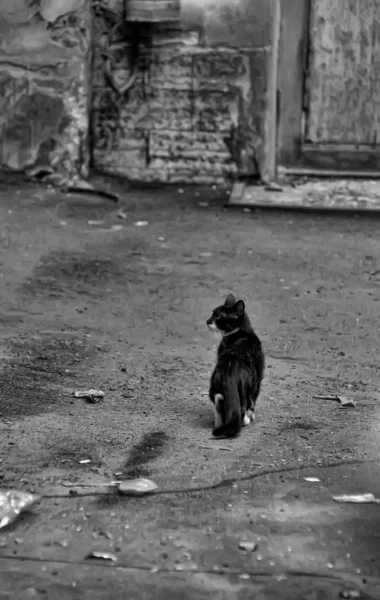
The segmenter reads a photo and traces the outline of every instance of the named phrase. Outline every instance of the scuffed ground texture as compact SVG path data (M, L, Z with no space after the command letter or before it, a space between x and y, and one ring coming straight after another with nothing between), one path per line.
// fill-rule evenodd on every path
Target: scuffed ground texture
M88 144L90 59L90 3L84 0L0 0L0 169L18 171L46 167L60 182L87 176L89 160Z
M3 487L32 490L44 496L39 505L0 533L0 573L3 594L37 598L125 598L126 585L129 598L257 598L261 600L317 598L376 598L380 596L379 506L341 505L331 500L334 494L371 492L380 497L378 378L378 306L380 222L370 217L231 211L223 210L227 190L197 189L129 190L113 183L121 198L119 205L99 199L64 195L42 187L1 187L0 222L1 375L0 380L0 475ZM257 421L233 441L211 439L212 409L206 394L217 342L204 324L211 311L231 291L242 297L267 353L266 376L257 409ZM98 484L136 476L151 477L162 493L139 499L119 498ZM73 397L74 390L101 388L106 397L97 405ZM315 395L340 393L353 397L356 407L344 410L334 401L314 399ZM117 563L86 559L92 550L113 552ZM254 553L238 549L242 539L257 543ZM316 477L321 481L307 482L304 477Z

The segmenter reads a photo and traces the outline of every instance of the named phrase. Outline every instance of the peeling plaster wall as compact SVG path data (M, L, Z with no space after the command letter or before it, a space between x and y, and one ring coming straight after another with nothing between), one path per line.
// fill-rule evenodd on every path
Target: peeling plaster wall
M91 6L89 0L0 0L0 169L22 171L39 165L50 166L59 178L85 177L88 172L89 157L88 144L90 85L90 40Z
M265 152L268 105L269 68L272 57L272 25L274 5L272 0L181 0L181 25L155 26L152 36L141 27L137 66L133 67L132 25L126 25L123 20L123 2L119 0L93 0L94 20L92 135L93 164L98 170L142 181L220 183L237 174L257 174Z

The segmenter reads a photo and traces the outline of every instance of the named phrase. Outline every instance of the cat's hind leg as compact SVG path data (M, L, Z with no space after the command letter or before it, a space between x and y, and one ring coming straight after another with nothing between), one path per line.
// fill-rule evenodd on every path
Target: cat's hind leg
M214 395L215 417L215 428L216 428L220 427L223 423L222 414L222 404L224 400L224 398L222 394L218 393Z

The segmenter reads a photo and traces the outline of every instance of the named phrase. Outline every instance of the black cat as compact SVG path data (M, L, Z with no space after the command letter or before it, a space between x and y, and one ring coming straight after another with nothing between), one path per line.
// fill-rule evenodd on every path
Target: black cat
M217 363L211 377L209 396L215 407L215 427L213 431L214 436L234 437L239 434L243 424L247 425L255 419L254 411L264 372L265 360L260 340L253 330L248 317L245 312L245 303L241 300L237 301L233 294L229 294L224 304L214 310L211 317L206 321L210 330L219 332L222 336L217 355Z

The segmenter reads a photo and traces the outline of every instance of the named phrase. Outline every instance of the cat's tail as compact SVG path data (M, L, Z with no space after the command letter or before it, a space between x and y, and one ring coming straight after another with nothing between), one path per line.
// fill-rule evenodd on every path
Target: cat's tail
M219 416L221 423L214 428L212 433L216 437L222 436L231 438L237 436L242 428L241 417L240 399L238 393L237 386L231 381L227 386L225 398L221 394L217 394L218 398L215 398L215 409Z

